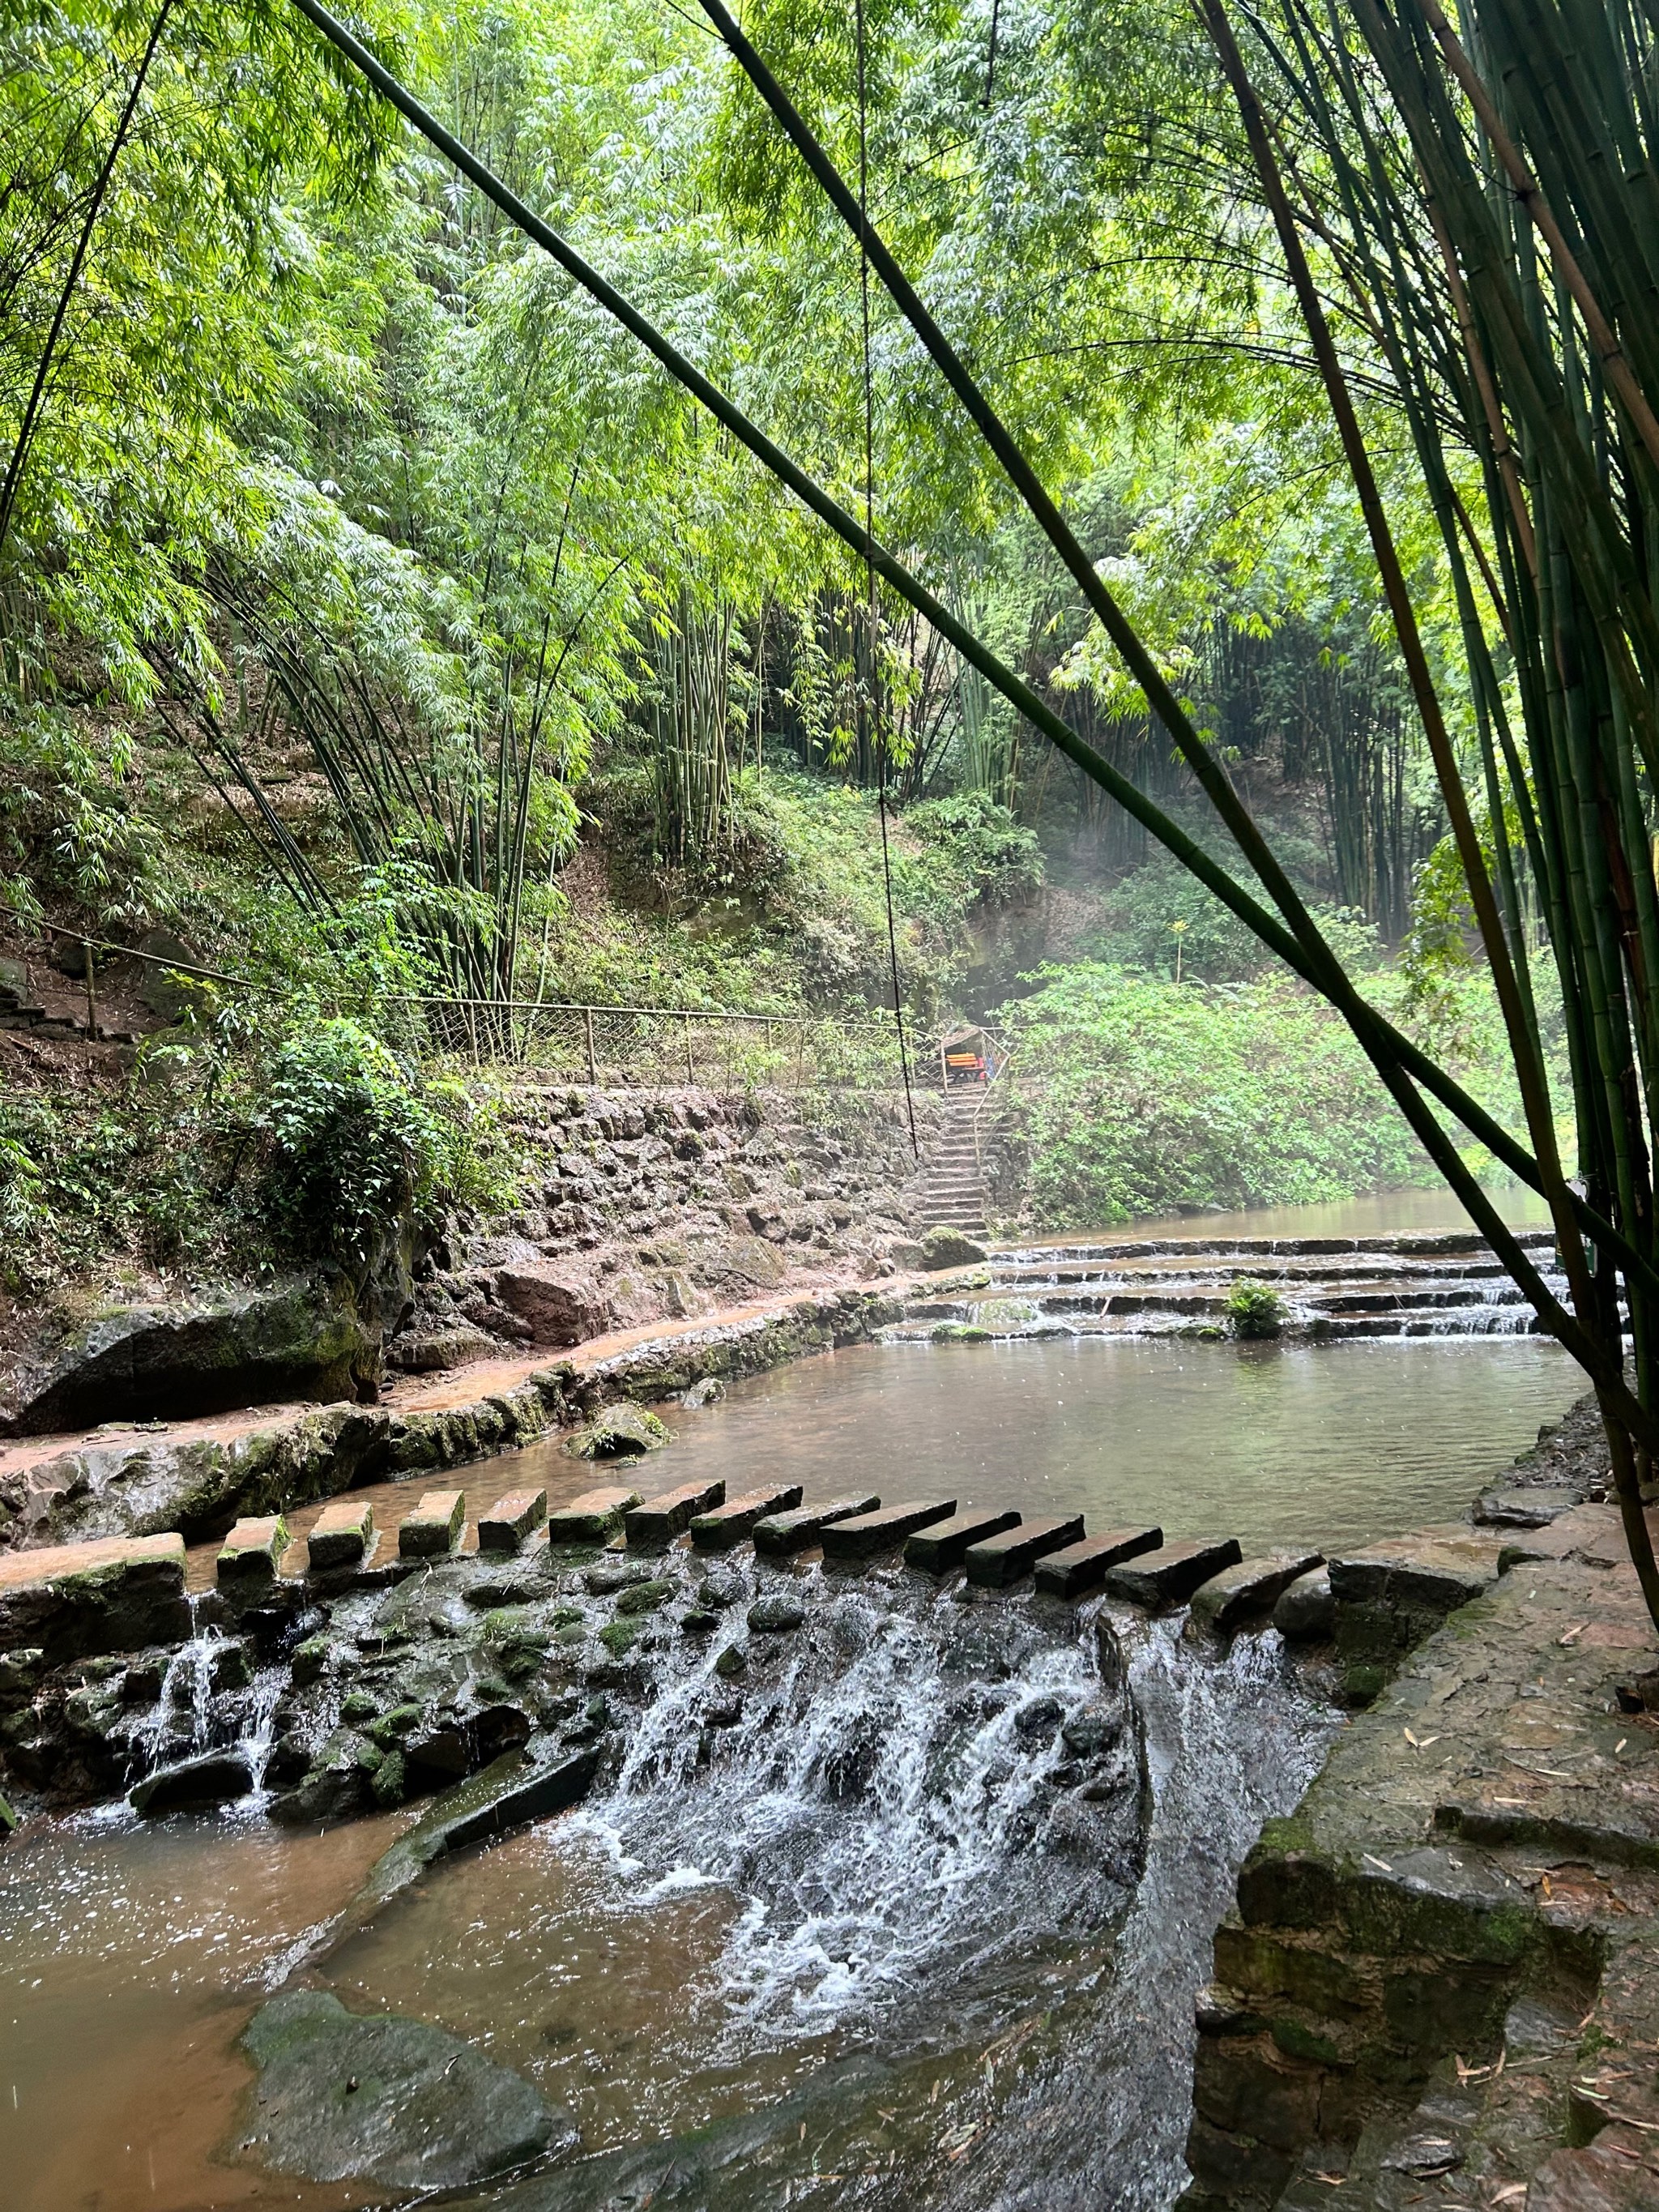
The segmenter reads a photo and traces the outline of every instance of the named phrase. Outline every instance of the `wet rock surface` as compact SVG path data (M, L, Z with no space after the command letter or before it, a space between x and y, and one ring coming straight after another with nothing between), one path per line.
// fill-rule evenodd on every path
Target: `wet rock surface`
M258 2070L250 2131L242 2146L277 2171L322 2181L366 2179L404 2189L454 2188L504 2172L574 2141L573 2124L518 2074L494 2063L473 2046L427 2023L389 2014L356 2016L326 1992L304 1990L281 1994L259 2009L241 2039Z
M1188 2212L1510 2204L1554 2212L1654 2204L1659 2082L1659 1723L1626 1710L1620 1692L1654 1658L1654 1639L1613 1508L1583 1502L1598 1486L1601 1452L1542 1449L1494 1486L1498 1496L1540 1492L1550 1511L1434 1533L1330 1563L1328 1596L1310 1577L1279 1600L1287 1632L1311 1633L1328 1603L1339 1655L1376 1667L1382 1687L1338 1743L1294 1817L1269 1824L1245 1863L1215 1946L1216 1981L1199 2010Z

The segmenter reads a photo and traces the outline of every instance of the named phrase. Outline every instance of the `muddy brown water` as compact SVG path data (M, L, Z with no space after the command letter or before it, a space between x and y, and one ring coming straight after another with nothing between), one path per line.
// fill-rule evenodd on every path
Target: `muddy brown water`
M937 1873L939 1931L907 1889L905 1808L889 1808L897 1863L887 1869L843 1854L842 1890L825 1902L766 1887L765 1855L790 1814L757 1789L711 1808L693 1790L601 1803L444 1867L328 1962L328 1983L352 2008L406 2010L471 2038L573 2109L587 2151L626 2160L630 2146L779 2107L795 2178L745 2166L675 2200L739 2211L801 2199L818 2203L1160 2207L1178 2190L1192 1996L1237 1860L1262 1818L1296 1802L1334 1724L1291 1680L1270 1639L1245 1638L1230 1662L1194 1661L1167 1628L1125 1618L1158 1804L1149 1872L1122 1926L1063 1941L1043 1922L977 1994L944 1999L928 2032L897 2027L891 1990L927 1992L930 1944L981 1890ZM809 1498L848 1486L1086 1511L1093 1526L1157 1519L1170 1534L1346 1544L1461 1513L1473 1489L1577 1395L1577 1370L1551 1346L1528 1338L1278 1348L1103 1340L856 1348L757 1376L700 1412L669 1409L673 1447L638 1470L646 1489L718 1473L734 1492L759 1479L799 1480ZM0 1853L0 2191L9 2212L187 2212L283 2203L323 2212L398 2201L383 2190L267 2176L237 2159L251 2079L235 2039L307 1933L338 1910L406 1814L295 1836L246 1808L143 1825L118 1811L32 1824ZM457 1473L471 1508L530 1481L568 1497L595 1479L550 1442ZM863 2057L884 2068L879 2086L794 2110L835 2065ZM605 2203L623 2169L555 2198L505 2192L505 2209ZM872 1935L902 1951L897 1984L865 1972ZM427 1483L373 1492L387 1528ZM707 1823L719 1813L742 1846L714 1850Z

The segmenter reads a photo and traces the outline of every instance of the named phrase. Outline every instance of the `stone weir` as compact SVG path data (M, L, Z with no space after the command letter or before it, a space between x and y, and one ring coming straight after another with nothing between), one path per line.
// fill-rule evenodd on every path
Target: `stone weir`
M803 1507L799 1486L781 1483L728 1498L720 1480L650 1495L616 1480L550 1510L545 1488L498 1498L471 1525L460 1488L425 1492L392 1534L379 1531L366 1498L337 1500L295 1544L280 1513L239 1520L217 1553L216 1588L187 1595L184 1540L175 1534L41 1549L0 1559L0 1755L9 1788L44 1802L76 1802L127 1792L141 1812L260 1795L278 1821L332 1820L441 1790L501 1760L502 1802L521 1820L583 1793L659 1690L668 1651L702 1652L696 1725L720 1729L742 1713L750 1670L809 1626L836 1592L863 1578L914 1600L1030 1612L1043 1636L1075 1638L1077 1604L1101 1593L1150 1611L1190 1604L1192 1621L1220 1634L1267 1613L1321 1562L1311 1552L1244 1561L1236 1539L1165 1543L1157 1527L1087 1531L1083 1516L963 1508L948 1496L890 1499L866 1492ZM467 1798L471 1835L483 1809Z
M1533 1311L1491 1249L1474 1233L1337 1238L1192 1237L1071 1243L1008 1248L908 1295L903 1319L887 1335L935 1339L1100 1334L1218 1336L1237 1331L1231 1297L1243 1284L1264 1285L1279 1303L1267 1325L1237 1331L1322 1341L1358 1338L1528 1334L1536 1327ZM1526 1231L1519 1238L1560 1293L1550 1232Z

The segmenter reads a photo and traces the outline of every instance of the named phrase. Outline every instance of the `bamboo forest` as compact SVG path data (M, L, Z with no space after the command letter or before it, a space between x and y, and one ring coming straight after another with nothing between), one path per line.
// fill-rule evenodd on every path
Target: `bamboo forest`
M1659 2156L1659 9L1639 0L0 0L0 2169L8 2212L1655 2212Z

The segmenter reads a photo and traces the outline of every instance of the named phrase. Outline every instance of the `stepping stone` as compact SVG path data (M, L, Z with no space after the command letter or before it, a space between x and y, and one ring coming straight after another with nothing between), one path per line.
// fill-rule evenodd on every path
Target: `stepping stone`
M275 1577L279 1562L289 1542L286 1523L281 1515L238 1520L226 1538L216 1560L216 1577L219 1582L253 1579L270 1580Z
M902 1553L906 1565L939 1574L959 1565L968 1547L1019 1524L1021 1516L1014 1510L966 1510L908 1536Z
M308 1570L313 1571L358 1564L365 1558L374 1542L375 1531L372 1504L366 1500L339 1500L326 1506L312 1529L308 1541Z
M995 1588L1004 1587L1031 1571L1040 1556L1079 1543L1085 1536L1085 1520L1082 1514L1032 1518L968 1547L963 1559L969 1582Z
M751 1533L757 1552L779 1555L787 1554L817 1543L822 1529L830 1523L872 1511L879 1507L879 1495L867 1493L848 1496L823 1504L767 1516L755 1524Z
M1185 1601L1197 1588L1225 1568L1242 1562L1242 1548L1236 1538L1220 1540L1189 1540L1165 1546L1144 1556L1139 1562L1127 1562L1109 1569L1104 1582L1107 1594L1150 1609Z
M631 1488L608 1486L590 1491L547 1512L545 1523L549 1545L599 1544L610 1541L629 1511L640 1503L640 1492Z
M707 1512L723 1503L726 1491L723 1479L710 1482L690 1483L652 1498L626 1511L624 1520L628 1547L640 1550L663 1549L688 1528L693 1517Z
M934 1502L910 1501L845 1519L823 1528L823 1544L825 1558L862 1559L896 1548L914 1531L948 1518L957 1512L957 1500L951 1498Z
M478 1546L481 1553L512 1553L518 1552L548 1516L547 1491L544 1487L509 1492L478 1515Z
M690 1528L694 1548L708 1551L729 1550L748 1537L758 1521L800 1505L803 1486L795 1483L753 1491L690 1519Z
M414 1510L405 1517L399 1529L399 1553L404 1557L445 1556L453 1552L465 1527L465 1493L459 1489L428 1492L422 1496Z
M1282 1594L1295 1582L1324 1565L1322 1553L1281 1550L1243 1561L1212 1577L1193 1592L1185 1633L1194 1638L1204 1633L1228 1634L1250 1617L1271 1612Z
M1035 1571L1036 1587L1041 1592L1068 1599L1100 1586L1111 1567L1161 1547L1163 1540L1162 1528L1156 1527L1108 1532L1050 1553L1038 1560Z

